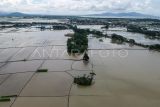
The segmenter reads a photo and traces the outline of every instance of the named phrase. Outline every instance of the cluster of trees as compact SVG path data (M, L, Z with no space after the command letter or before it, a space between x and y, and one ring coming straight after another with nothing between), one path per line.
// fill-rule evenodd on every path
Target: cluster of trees
M160 46L159 44L153 45L146 45L139 43L138 43L133 39L128 39L120 35L114 34L111 35L111 37L107 35L104 34L100 31L85 29L79 29L75 26L70 26L72 30L76 33L71 37L73 38L68 39L67 45L68 47L68 52L76 53L78 52L83 53L86 49L87 51L88 45L88 40L87 35L89 34L93 34L98 36L96 37L104 37L111 38L112 43L122 44L124 43L128 43L132 45L135 45L150 49L151 50L153 50L160 51ZM140 29L134 28L138 30ZM145 30L144 28L143 30Z
M149 48L151 50L160 51L160 44L156 44L154 45L150 45Z
M87 34L85 30L77 29L75 28L74 30L75 34L70 38L68 39L67 44L67 48L69 53L83 53L87 50L88 46L88 41Z
M120 35L114 34L113 33L111 37L112 43L114 43L121 44L127 41L128 40L124 37Z
M71 18L70 21L71 24L86 25L105 25L107 22L101 19L91 18Z
M137 42L133 39L128 39L120 35L114 34L113 33L111 37L112 43L114 43L121 44L125 42L128 43L132 44L130 45L135 45L140 46L146 48L148 48L150 50L160 51L160 44L150 45L146 45L139 43L135 43Z
M8 28L22 28L31 27L33 25L26 23L28 24L20 23L14 23L16 24L11 24L5 25L5 24L1 26L0 27L1 28L3 29Z
M80 77L80 76L74 78L74 83L80 85L84 86L88 86L92 85L94 76L97 75L93 72L88 75L84 75Z
M88 46L88 38L87 38L89 34L93 34L97 36L98 37L103 37L108 35L105 35L101 32L96 30L84 29L80 29L76 27L78 26L71 26L70 24L69 28L73 30L75 32L73 36L72 37L68 39L67 44L67 48L69 53L83 53L87 50Z
M112 43L123 44L125 41L125 43L129 43L131 45L140 45L137 43L136 42L134 39L128 39L120 35L114 34L112 34L111 39Z
M144 34L148 36L148 38L153 39L160 39L160 32L158 31L151 31L146 28L141 27L134 25L128 25L127 27L127 31L130 32L135 32Z
M63 25L55 25L51 27L55 30L64 30L68 29L68 27Z
M127 20L125 21L115 21L111 22L110 26L115 27L126 27L128 23Z
M87 29L80 29L76 27L78 26L70 26L70 30L71 29L75 32L87 35L92 34L93 34L97 37L107 37L105 36L109 37L105 34L105 35L100 31Z
M36 28L40 28L41 31L48 29L51 30L64 30L68 29L68 26L66 25L54 25L50 27L46 27L46 25L42 25L39 27Z
M48 22L30 22L32 23L24 22L0 22L0 28L4 29L5 28L23 28L35 26L41 26L36 28L40 28L42 30L48 29L63 30L68 29L68 24L62 23ZM47 26L49 25L52 27L48 28L45 26Z
M107 24L106 25L101 28L103 29L109 29L109 25L111 25L109 23Z

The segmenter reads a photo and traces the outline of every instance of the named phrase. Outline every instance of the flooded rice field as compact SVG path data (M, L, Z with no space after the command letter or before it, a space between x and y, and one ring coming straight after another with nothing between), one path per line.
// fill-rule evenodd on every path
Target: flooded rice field
M0 18L0 21L3 22L19 22L23 23L23 22L27 23L38 22L47 22L45 23L50 22L51 23L52 22L59 23L63 23L67 21L67 19L55 19L41 18L25 18L13 17L15 18L9 17L11 18L7 17L3 17L5 18Z
M113 27L112 29L112 27L107 30L105 29L103 29L101 28L105 26L101 25L79 25L76 27L83 29L87 29L101 31L105 34L109 34L107 35L110 36L113 34L117 34L122 36L128 39L133 39L138 43L140 43L146 45L160 44L160 40L152 39L147 38L147 36L143 34L131 32L127 32L127 28L123 27Z
M111 36L111 34L117 34L127 38L128 39L133 39L138 43L144 44L147 45L160 44L160 40L156 40L155 38L155 40L147 38L147 36L143 34L131 32L127 32L127 29L123 28L119 28L115 29L117 28L111 28L113 29L108 29L110 30L106 31L109 36Z
M106 38L101 38L104 40L100 42L99 38L89 37L89 50L90 62L86 63L81 60L83 55L76 55L72 56L68 55L66 45L68 37L63 36L74 31L68 30L64 30L62 31L53 31L19 32L13 33L9 32L5 33L0 33L0 96L13 96L9 102L0 102L0 107L83 107L96 107L97 105L113 107L159 107L160 105L160 65L159 67L160 59L160 53L158 52L150 51L140 47L135 46L131 46L128 44L112 44L110 39ZM88 87L80 86L73 84L73 77L88 74L93 70L96 74L93 85ZM114 29L106 32L110 33L121 32L129 38L133 38L140 42L148 44L152 43L142 35L133 34L127 32L123 29L119 31ZM48 69L48 72L35 72L39 69ZM96 29L100 29L99 25ZM91 28L95 28L91 26ZM145 41L141 39L145 39Z
M104 26L102 25L77 25L78 28L83 29L98 30L101 31L103 30L101 28Z

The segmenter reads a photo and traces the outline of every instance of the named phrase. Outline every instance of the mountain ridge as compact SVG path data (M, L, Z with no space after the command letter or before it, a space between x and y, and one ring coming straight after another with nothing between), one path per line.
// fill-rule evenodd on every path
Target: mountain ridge
M160 19L160 17L151 15L144 14L135 12L128 12L118 13L106 12L104 13L97 14L93 14L85 15L86 16L95 16L99 17L97 16L101 17L100 16L104 17L108 17L113 18L111 17L115 18L114 17L118 18L116 17L121 18L154 18L158 19L156 18ZM19 12L9 12L11 13L7 12L0 12L0 16L3 17L1 16L8 17L18 17L33 16L57 16L55 15L51 15L37 14L30 14Z
M160 17L156 16L145 14L134 12L126 12L116 13L108 12L104 12L106 13L95 14L91 14L86 16L100 16L113 17L121 17L119 18L124 17L129 17L142 18L158 18Z

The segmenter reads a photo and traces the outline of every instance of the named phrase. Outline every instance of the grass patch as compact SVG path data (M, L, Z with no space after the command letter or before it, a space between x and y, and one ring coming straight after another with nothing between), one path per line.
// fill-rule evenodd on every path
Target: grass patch
M103 42L103 39L99 39L99 42Z
M48 69L38 69L37 72L48 72Z
M150 50L159 51L160 51L160 44L156 44L154 45L150 45L149 48Z
M74 83L80 85L84 86L88 86L92 85L93 78L95 74L96 73L90 73L90 75L82 75L84 76L80 77L79 76L74 78Z
M0 102L9 102L10 100L10 98L8 97L0 97Z
M0 102L8 102L12 100L9 98L16 97L18 96L16 95L10 95L8 96L1 96L0 98Z
M17 97L17 95L11 95L7 96L1 96L1 98L6 98Z
M26 59L21 60L24 61L24 62L28 60Z

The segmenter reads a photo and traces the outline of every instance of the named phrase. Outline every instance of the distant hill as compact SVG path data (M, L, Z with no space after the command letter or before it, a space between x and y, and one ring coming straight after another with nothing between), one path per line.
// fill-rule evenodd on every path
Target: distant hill
M8 13L10 12L0 12L0 16L7 16L16 17L27 16L29 14L26 14L18 12Z
M160 17L150 15L133 12L123 13L117 13L105 12L107 13L96 14L84 15L88 17L88 16L95 17L99 17L114 18L147 18L156 19L160 19ZM30 17L34 16L32 17L37 16L51 16L49 17L53 16L57 16L55 15L47 15L33 14L29 14L18 12L11 12L13 13L5 12L1 12L0 10L0 17L4 16L9 17L19 17L32 16Z
M10 13L5 16L17 17L28 16L30 14L26 14L18 12L12 12L14 13Z
M89 16L100 16L104 17L102 16L108 17L112 17L125 18L159 18L159 17L145 14L138 13L134 12L122 13L113 13L108 12L100 14L96 14L86 15Z

